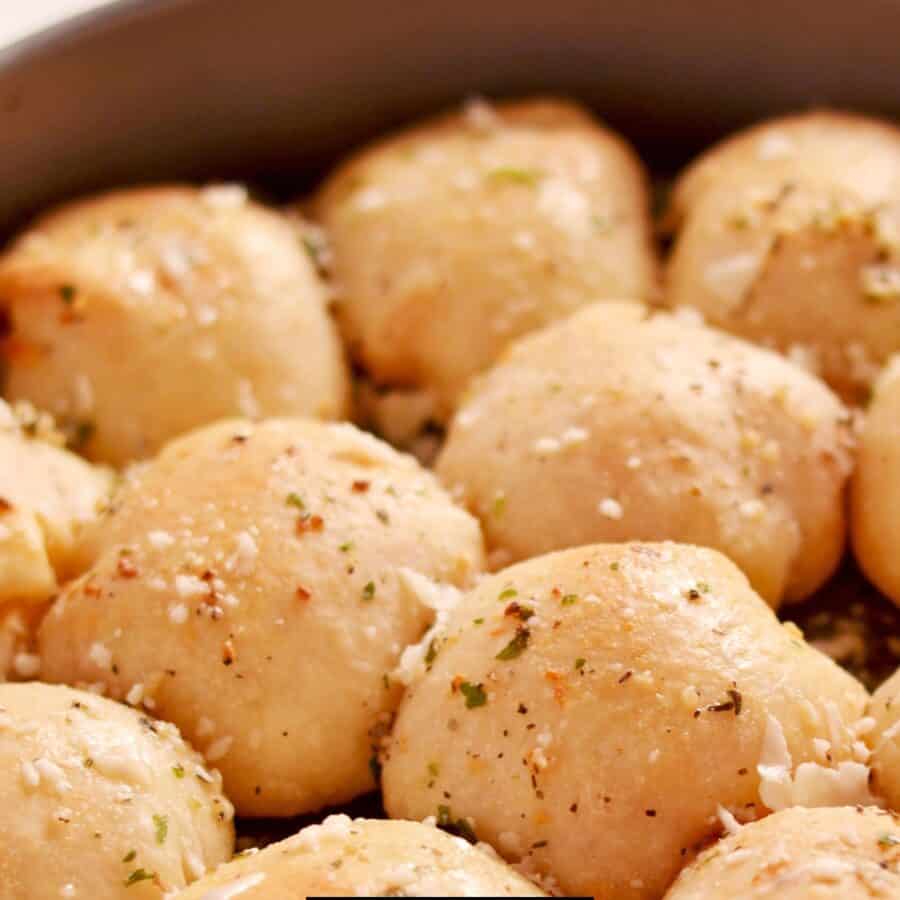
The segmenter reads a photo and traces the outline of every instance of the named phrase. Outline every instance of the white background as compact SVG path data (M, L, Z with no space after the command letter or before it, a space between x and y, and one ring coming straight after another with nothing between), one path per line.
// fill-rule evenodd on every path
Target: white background
M0 46L5 45L35 30L58 21L69 15L84 11L101 5L109 0L0 0Z

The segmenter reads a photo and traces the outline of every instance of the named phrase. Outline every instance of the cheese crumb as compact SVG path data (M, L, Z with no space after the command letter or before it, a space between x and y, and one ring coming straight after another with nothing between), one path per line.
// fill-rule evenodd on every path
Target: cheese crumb
M112 663L112 653L105 645L99 642L93 642L88 651L88 659L100 668L109 669Z
M209 591L208 585L201 579L194 575L178 574L175 578L175 588L180 597L188 598L207 594Z
M610 519L617 520L623 519L624 511L620 502L611 497L607 497L600 501L598 505L598 511L604 516Z
M19 677L28 679L33 678L39 674L41 666L41 660L38 655L25 652L20 652L15 655L13 662L13 667L16 673Z

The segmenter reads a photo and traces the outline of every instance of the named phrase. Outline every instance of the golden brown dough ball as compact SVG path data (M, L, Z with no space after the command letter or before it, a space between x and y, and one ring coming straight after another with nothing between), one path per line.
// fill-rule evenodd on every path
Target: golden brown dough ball
M0 674L31 678L39 672L39 659L30 652L31 629L60 583L78 572L74 552L81 532L96 520L112 489L112 473L90 464L62 448L62 439L47 419L26 408L15 410L0 400Z
M839 113L813 113L769 121L742 133L707 152L682 175L675 187L671 218L680 228L666 274L668 304L698 308L709 321L744 337L773 346L817 371L847 399L859 402L886 357L900 347L900 209L900 131L889 124Z
M416 897L439 896L498 896L521 897L546 896L540 889L507 866L486 847L474 847L427 824L404 821L351 819L345 815L332 815L320 825L311 825L292 837L228 864L189 888L179 900L212 900L240 895L241 900L299 900L311 896L395 896Z
M383 792L390 816L413 819L435 814L465 823L507 858L554 880L564 894L592 895L603 900L640 900L660 897L694 847L720 831L722 821L744 820L791 805L872 802L867 786L868 768L854 756L868 693L854 678L804 642L796 626L781 625L736 567L715 551L674 544L620 544L583 547L534 558L483 580L454 610L443 634L430 645L430 669L411 685L384 753Z
M875 788L886 800L889 807L900 811L900 669L899 669L876 690L872 697L869 714L874 721L866 738L872 750L871 765L873 771Z
M609 298L647 298L655 292L655 264L651 247L647 193L640 162L620 137L602 127L582 108L559 100L532 100L491 106L476 102L461 114L436 119L378 143L346 162L329 178L314 202L314 214L330 233L340 321L355 355L378 384L425 389L433 394L437 419L448 415L470 376L488 366L511 339L570 313L586 303Z
M345 801L373 787L370 733L384 728L399 698L390 675L406 645L417 641L432 619L432 597L442 584L464 586L483 564L478 522L452 503L433 477L412 460L352 426L296 420L270 420L260 424L232 421L203 428L169 444L153 462L135 469L113 508L85 543L85 553L97 560L83 577L66 588L40 628L43 675L49 681L100 683L116 698L129 698L171 721L223 772L229 796L244 815L290 815Z
M0 684L0 894L19 900L100 900L165 898L230 858L234 843L231 805L221 792L221 777L205 768L200 757L186 745L172 725L154 721L110 700L60 686L32 683Z
M821 809L809 809L797 807L779 812L761 821L750 824L712 846L684 871L666 896L666 900L723 900L727 898L758 900L773 898L780 900L867 900L900 896L900 828L895 814L874 808L844 807Z
M900 605L900 467L900 357L897 357L886 369L875 385L860 436L856 469L853 481L851 535L855 555L867 577L884 593Z
M515 343L497 365L474 384L451 425L436 471L482 520L489 548L511 562L556 549L598 541L670 539L718 548L742 568L754 586L770 603L805 597L826 579L840 559L844 538L843 488L850 469L846 412L824 384L771 353L717 331L667 314L651 316L638 304L601 303Z
M165 441L199 425L228 416L303 415L334 419L346 413L347 375L335 329L327 314L325 290L292 225L273 212L248 201L242 187L219 186L202 189L167 187L114 192L72 204L35 223L0 260L0 303L5 313L6 396L30 401L56 415L90 457L116 464L153 454Z

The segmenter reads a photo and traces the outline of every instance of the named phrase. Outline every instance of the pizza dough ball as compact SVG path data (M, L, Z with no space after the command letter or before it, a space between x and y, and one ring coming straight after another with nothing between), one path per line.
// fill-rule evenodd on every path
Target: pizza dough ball
M873 695L869 713L874 722L866 738L872 750L871 766L873 771L875 788L887 801L887 805L893 809L900 810L900 669L880 686Z
M666 900L720 900L726 898L757 900L776 897L780 900L868 900L900 896L900 828L895 814L874 808L851 808L809 809L798 807L777 813L761 821L750 824L712 846L682 872L672 889L666 895Z
M311 896L503 896L515 897L547 896L533 884L509 868L485 846L474 847L462 838L451 836L427 824L405 821L351 819L345 815L332 815L320 825L311 825L292 837L226 865L189 888L179 900L197 900L240 895L241 900L299 900Z
M844 538L843 488L851 466L846 410L822 383L773 354L709 328L665 314L651 316L638 304L597 304L516 343L499 364L476 383L452 423L436 470L481 519L489 546L510 561L596 541L672 539L720 549L744 570L756 590L771 603L806 597L828 577L840 559Z
M314 214L330 234L340 322L355 354L375 383L431 390L437 419L445 418L471 375L489 366L510 340L597 300L626 297L647 298L655 291L655 272L645 180L639 160L619 136L605 129L577 105L557 100L533 100L490 106L478 101L461 114L434 119L376 144L342 165L328 180L314 201Z
M667 299L671 306L691 306L700 310L710 322L752 340L770 344L812 367L849 400L861 401L880 365L900 346L900 210L900 131L887 123L836 113L812 113L769 122L743 133L708 152L684 173L675 188L671 219L681 226L667 272Z
M896 357L876 383L860 435L856 469L853 481L851 535L855 556L866 575L878 588L896 603L900 604L900 522L896 513L900 506L900 357Z
M46 608L49 599L62 581L76 574L75 549L81 531L94 521L107 501L112 487L112 473L90 464L62 448L62 439L46 418L25 407L15 410L0 400L0 675L32 677L39 672L39 659L29 651L33 627Z
M563 894L622 900L659 897L694 847L719 832L718 817L746 819L796 803L823 805L869 801L866 766L851 758L858 724L868 698L864 687L825 656L807 645L795 625L781 625L736 567L715 551L674 544L620 544L583 547L534 558L483 580L453 611L444 633L430 645L430 669L410 687L383 755L384 802L390 816L413 819L436 813L465 823L506 857L555 880Z
M119 191L72 204L35 223L0 260L0 303L4 311L6 396L30 401L56 415L89 457L117 464L153 454L165 441L196 426L228 416L303 415L334 419L346 413L347 375L335 329L326 312L326 291L298 238L296 228L275 213L248 201L242 187L219 186L203 189L168 187Z
M300 420L270 420L258 425L233 421L209 426L170 443L154 461L133 471L114 508L85 541L86 552L97 560L83 577L67 586L40 628L43 677L51 681L101 683L115 697L141 702L177 726L223 773L228 793L242 815L291 815L346 801L372 787L371 737L387 725L400 691L389 677L405 647L421 638L441 600L441 585L465 585L483 563L478 523L449 500L432 475L410 459L349 425L329 425Z
M0 685L0 864L3 897L31 900L138 898L163 898L230 858L234 843L231 805L221 792L221 777L203 767L201 758L183 742L174 726L158 722L104 698L65 687L32 683Z

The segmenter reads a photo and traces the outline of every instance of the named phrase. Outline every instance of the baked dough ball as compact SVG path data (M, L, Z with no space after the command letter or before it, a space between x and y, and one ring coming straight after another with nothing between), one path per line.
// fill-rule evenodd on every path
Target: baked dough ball
M766 122L712 149L687 170L676 185L671 219L682 226L667 271L667 298L670 305L696 307L713 323L752 340L770 344L814 368L849 400L861 400L881 364L900 346L900 192L900 130L886 123L838 113L814 113Z
M873 695L869 713L874 721L866 738L872 750L871 766L873 771L875 788L886 800L889 807L900 811L900 669L895 673L878 688Z
M321 824L309 826L297 834L252 855L238 859L193 885L179 900L209 900L213 897L238 896L245 900L299 900L311 896L507 896L511 897L546 896L540 889L505 865L485 846L474 847L460 837L451 836L431 826L419 822L351 819L345 815L332 815Z
M134 471L112 511L84 542L96 562L81 579L68 585L40 628L43 676L47 681L102 683L113 697L142 700L160 717L174 722L224 775L227 792L242 815L290 815L345 801L373 787L370 732L385 728L399 697L390 675L404 647L418 640L434 615L429 603L441 601L440 584L463 586L482 566L482 547L478 523L449 500L432 475L410 459L349 425L330 425L300 420L270 420L258 425L233 421L209 426L170 443L154 461Z
M88 463L61 447L62 439L46 418L25 407L15 410L0 400L0 673L31 677L37 674L39 661L29 650L32 626L46 608L47 602L62 581L76 574L75 549L79 535L88 524L94 521L107 500L112 487L112 473Z
M884 593L900 605L900 521L897 516L900 505L900 357L896 357L876 383L861 432L853 482L851 535L855 555L866 576Z
M279 215L248 201L242 187L219 186L203 189L163 187L115 192L70 205L35 223L0 261L0 303L5 313L4 361L7 369L6 396L25 399L55 414L87 456L116 464L153 454L165 441L196 426L228 416L303 415L336 419L346 411L347 376L336 332L326 310L324 288L293 227Z
M674 539L720 549L744 570L756 590L771 603L805 597L826 579L840 559L844 538L843 488L850 469L845 409L823 384L775 355L724 334L667 314L651 316L638 304L597 304L516 343L497 366L476 383L453 421L436 470L481 518L489 546L511 561L594 541Z
M533 100L489 106L478 101L461 114L441 117L375 144L338 168L314 199L314 214L330 234L340 322L354 354L377 384L427 389L433 393L436 419L446 416L471 375L487 367L510 340L565 315L588 302L611 298L648 298L655 290L655 264L651 247L647 191L640 162L620 137L603 128L581 107L558 100Z
M725 898L760 900L776 897L780 900L868 900L900 896L900 828L895 814L872 808L849 808L809 809L797 807L777 813L763 820L748 825L709 848L691 865L684 870L665 900L721 900Z
M674 544L620 544L583 547L535 558L485 579L454 609L443 635L431 644L430 669L410 686L383 756L383 788L386 809L392 817L417 819L432 813L463 822L505 856L557 881L562 893L620 900L659 897L694 847L719 832L718 817L746 819L792 804L822 805L871 801L866 785L868 768L851 757L868 694L854 678L804 642L796 626L780 624L737 569L716 551Z
M104 698L65 687L32 683L0 685L0 891L4 897L34 900L133 898L163 898L231 857L234 841L231 805L221 792L221 777L203 766L201 758L183 742L174 726L158 722Z

